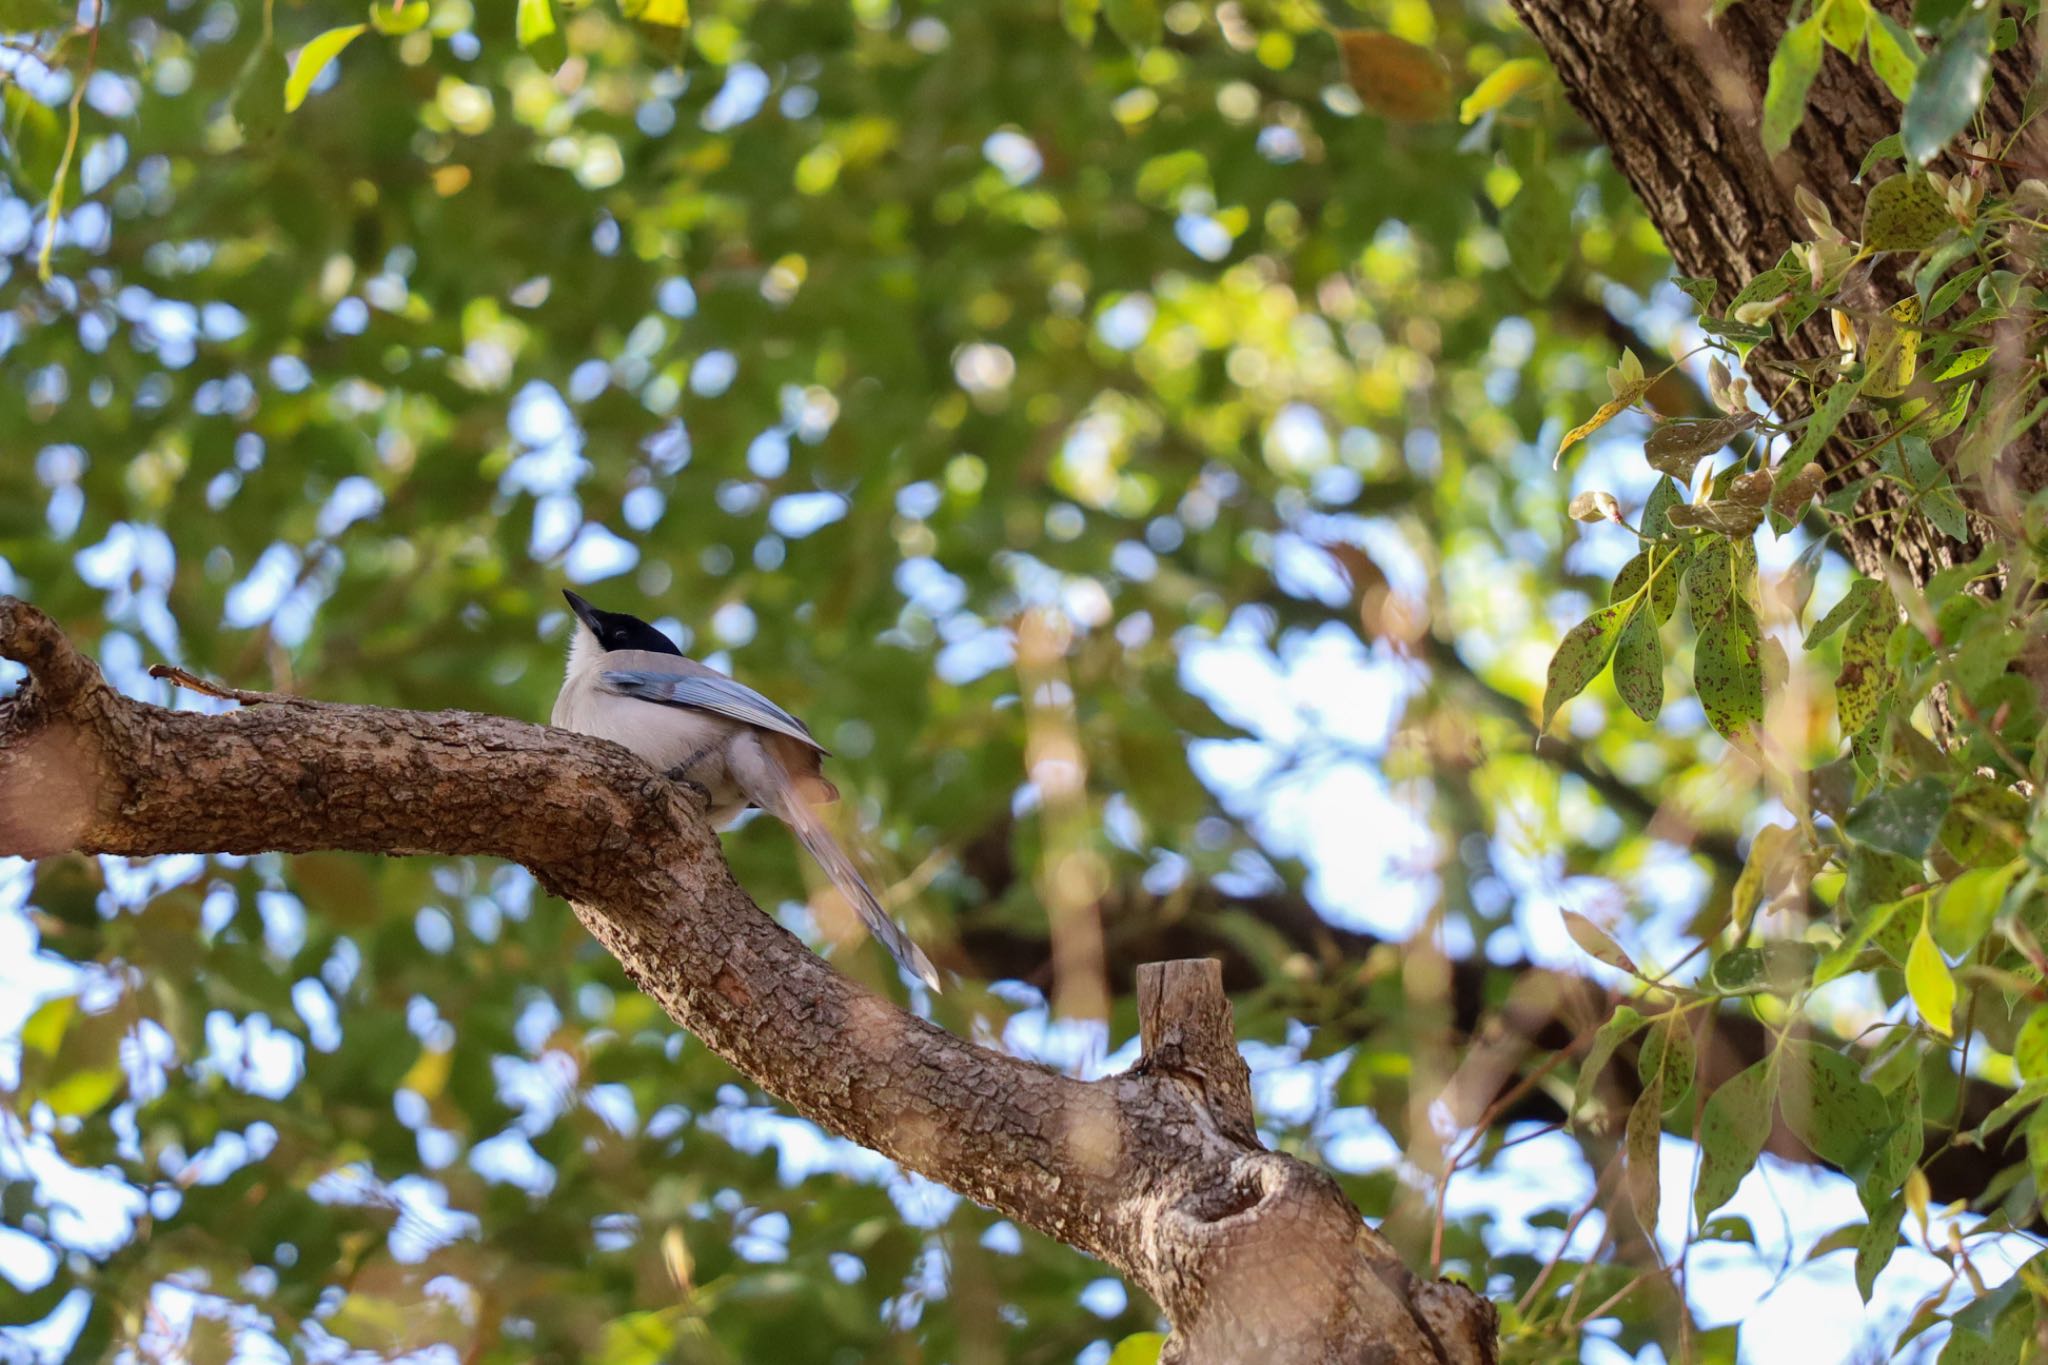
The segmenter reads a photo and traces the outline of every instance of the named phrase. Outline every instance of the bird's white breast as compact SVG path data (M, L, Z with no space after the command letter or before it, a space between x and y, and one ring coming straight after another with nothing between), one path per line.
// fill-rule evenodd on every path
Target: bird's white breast
M722 716L691 708L653 703L607 691L600 684L604 669L643 667L636 659L663 658L626 650L581 661L572 657L570 671L551 713L552 725L619 743L664 773L684 767L686 777L709 792L713 818L722 822L745 807L747 801L727 769L726 758L730 738L743 727Z

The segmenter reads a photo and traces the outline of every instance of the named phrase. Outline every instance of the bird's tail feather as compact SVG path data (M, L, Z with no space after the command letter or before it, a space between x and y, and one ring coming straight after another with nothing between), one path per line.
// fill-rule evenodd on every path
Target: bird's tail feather
M851 859L786 772L770 811L786 824L858 914L867 929L901 965L918 977L936 994L942 989L936 968L904 930L896 924Z

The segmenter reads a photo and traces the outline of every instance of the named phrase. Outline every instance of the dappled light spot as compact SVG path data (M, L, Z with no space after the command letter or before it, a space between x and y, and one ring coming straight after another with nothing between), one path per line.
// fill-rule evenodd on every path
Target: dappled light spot
M1063 1151L1077 1166L1098 1176L1108 1175L1115 1169L1122 1154L1119 1115L1113 1092L1101 1084L1065 1091L1071 1100L1056 1119Z

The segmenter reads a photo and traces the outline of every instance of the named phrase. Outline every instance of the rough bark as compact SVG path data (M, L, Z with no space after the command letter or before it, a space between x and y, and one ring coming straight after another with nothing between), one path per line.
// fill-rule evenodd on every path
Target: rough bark
M1838 224L1860 224L1865 187L1854 182L1863 157L1873 144L1898 130L1901 108L1868 68L1830 50L1810 94L1808 114L1789 151L1774 161L1763 150L1757 125L1771 58L1786 25L1787 5L1735 4L1708 25L1706 0L1512 0L1515 10L1550 57L1571 101L1608 148L1661 233L1681 273L1718 280L1726 297L1756 273L1775 264L1790 244L1809 235L1793 205L1792 190L1802 183L1827 205ZM1895 564L1921 584L1941 568L1972 557L1976 548L1951 542L1921 517L1908 514L1889 484L1868 491L1857 512L1880 515L1842 528L1842 540L1860 570L1876 576ZM1998 59L1984 121L1993 134L2017 129L2035 61L2030 41ZM2002 466L2023 498L2048 483L2048 434L2037 428L2010 451ZM1831 351L1824 309L1794 343L1804 355ZM1839 440L1826 457L1839 475L1847 467L1847 449ZM1902 17L1912 9L1907 0L1884 0L1883 9ZM1775 402L1786 396L1762 373L1760 389Z
M418 713L233 693L244 709L216 715L164 710L117 695L47 617L21 601L0 596L0 655L27 664L30 680L0 708L0 854L339 851L495 856L518 862L564 899L643 991L750 1079L820 1125L1116 1266L1156 1301L1174 1327L1166 1359L1181 1362L1492 1362L1497 1351L1494 1307L1462 1286L1416 1278L1323 1171L1260 1146L1219 967L1211 962L1160 964L1143 974L1144 1054L1132 1071L1091 1083L963 1041L842 978L756 907L734 881L696 800L618 746L555 729L465 712Z

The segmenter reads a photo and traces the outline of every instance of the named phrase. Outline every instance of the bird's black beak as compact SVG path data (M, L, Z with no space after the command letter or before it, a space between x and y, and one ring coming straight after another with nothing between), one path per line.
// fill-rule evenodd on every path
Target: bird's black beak
M597 609L573 591L564 589L563 596L578 619L594 634L601 634L597 617Z

